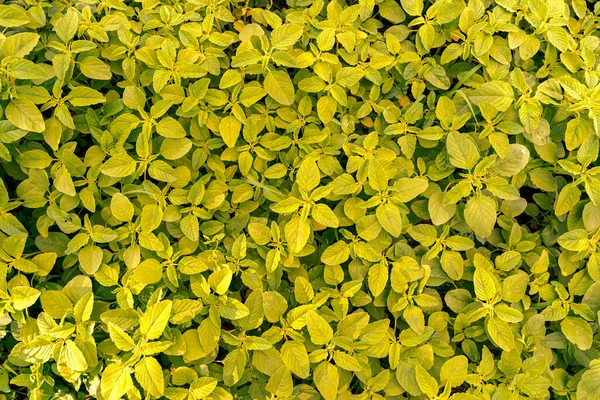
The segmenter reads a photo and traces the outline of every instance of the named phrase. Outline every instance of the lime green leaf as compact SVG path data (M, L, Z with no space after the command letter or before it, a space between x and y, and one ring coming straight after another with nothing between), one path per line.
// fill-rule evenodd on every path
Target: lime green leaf
M135 378L145 391L147 393L156 397L161 397L164 392L164 380L161 366L154 357L143 357L135 366Z
M111 198L111 202L110 207L112 214L117 220L124 222L129 222L132 220L134 213L134 207L130 200L124 195L120 193L115 193Z
M468 364L468 359L463 355L459 355L449 359L442 365L440 373L440 382L443 386L449 383L451 387L460 386L465 380L467 376Z
M287 241L290 251L296 253L301 251L307 243L310 236L311 230L310 225L306 221L299 217L297 217L287 222L285 229L285 237Z
M135 171L137 164L128 154L122 153L110 158L103 164L101 168L101 172L108 176L113 177L125 177L131 175Z
M323 317L317 313L313 311L310 312L305 315L308 330L312 343L319 345L324 345L328 343L332 339L333 335L333 331L331 327Z
M389 273L387 265L383 263L376 263L369 268L368 277L369 288L374 296L379 296L383 291L387 285Z
M333 97L329 96L324 96L318 99L317 106L317 112L320 120L325 124L329 123L334 117L337 110L337 101Z
M283 71L272 71L267 74L264 82L264 86L269 96L282 105L292 105L294 102L295 90L289 75Z
M24 152L20 154L16 157L17 162L24 168L43 169L49 166L53 162L52 158L45 151L39 150L30 150Z
M13 27L20 26L28 24L30 20L25 10L14 3L10 5L0 5L0 26L7 27Z
M30 100L23 98L16 98L9 103L5 111L6 117L12 124L21 129L34 132L41 132L45 130L44 118L35 104Z
M187 135L182 125L178 121L171 117L165 117L160 120L156 126L156 130L158 134L167 138L183 138Z
M38 43L41 36L33 32L24 32L22 33L17 33L7 37L3 42L1 47L4 56L7 57L11 56L20 57L25 57L33 50ZM3 8L4 12L6 12L7 8ZM15 10L12 7L8 10Z
M575 251L584 251L588 249L589 245L588 236L588 232L583 229L576 229L565 233L558 238L558 242L560 246L568 250Z
M59 362L66 364L70 368L75 371L82 372L88 369L88 365L84 355L77 345L71 340L66 340L60 352L59 358Z
M111 339L117 348L123 351L129 351L135 348L135 344L132 338L118 326L108 321L108 329Z
M133 387L133 382L131 376L132 371L128 367L121 363L115 363L107 366L103 371L100 386L101 392L103 397L108 400L118 400Z
M491 81L482 84L473 91L469 97L470 101L477 105L485 102L493 104L497 110L502 112L507 110L514 101L514 93L513 88L509 83L502 81Z
M476 235L482 237L487 237L491 234L496 222L496 202L488 196L482 195L470 198L466 205L464 213L466 222Z
M96 57L90 56L80 62L79 67L82 73L87 77L92 79L103 80L111 80L112 74L109 66Z
M300 25L292 24L284 24L274 29L271 35L271 44L274 49L286 49L295 44L299 40L303 33L303 29Z
M87 106L91 105L105 102L105 97L99 92L93 89L79 86L73 89L69 94L67 98L72 105L77 106Z
M326 361L324 361L316 367L314 373L314 381L318 390L325 400L335 400L337 397L337 392L339 384L339 374L336 367Z
M266 386L266 390L278 396L285 397L291 395L293 390L293 382L291 374L289 369L285 366L281 366L270 378Z
M219 131L223 139L228 147L234 147L239 136L241 128L241 123L234 116L228 116L223 118L219 124Z
M23 310L33 305L37 300L40 296L40 291L34 288L26 286L19 286L13 287L10 291L10 296L12 307L16 310Z
M492 273L491 273L482 267L475 269L473 280L474 281L475 291L477 298L483 301L489 301L493 299L498 293L498 286L495 278Z
M511 351L514 347L514 335L511 329L509 324L501 320L494 318L488 318L486 325L486 330L489 336L495 344L505 351Z
M172 307L171 301L165 300L149 307L140 319L140 332L148 339L155 339L161 336L168 323Z
M422 392L431 397L436 396L438 392L438 383L421 365L417 365L415 370L417 383Z
M309 376L310 370L310 363L308 354L305 346L301 342L290 340L284 343L281 348L281 357L286 366L296 375L300 378L305 379Z
M394 237L397 237L401 234L403 226L401 215L399 209L395 206L389 203L387 203L377 207L376 212L377 219L383 228Z
M570 211L580 199L581 193L576 184L572 183L569 183L562 188L557 198L556 203L554 209L554 213L558 216L562 215Z
M582 350L587 350L592 347L593 333L589 323L583 319L578 317L566 317L560 324L561 330L567 339L568 340Z
M447 150L450 157L450 163L456 167L469 170L473 168L479 159L479 151L476 145L471 138L466 135L453 131L449 133L446 144L447 144Z

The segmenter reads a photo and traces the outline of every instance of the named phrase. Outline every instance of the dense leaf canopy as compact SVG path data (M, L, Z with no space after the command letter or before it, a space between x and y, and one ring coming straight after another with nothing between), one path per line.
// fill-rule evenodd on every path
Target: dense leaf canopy
M600 128L600 6L582 0L121 0L5 0L0 5L0 389L5 399L124 399L215 400L248 399L591 400L600 398L600 165L598 161Z

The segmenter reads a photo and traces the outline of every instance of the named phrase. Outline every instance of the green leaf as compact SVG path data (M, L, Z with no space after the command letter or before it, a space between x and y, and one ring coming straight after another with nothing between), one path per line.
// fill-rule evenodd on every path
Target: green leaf
M116 347L123 351L129 351L135 349L135 343L131 337L118 326L108 321L108 329L110 336L111 340L112 340Z
M530 160L530 152L525 146L518 144L510 144L510 147L508 155L502 159L498 160L493 167L493 171L503 176L514 176L516 175L525 168Z
M464 271L464 261L460 253L453 251L443 251L440 260L442 268L449 277L454 280L459 280L462 278Z
M422 44L426 51L430 50L434 42L435 38L435 29L432 24L428 23L424 23L418 30L418 36Z
M108 159L101 167L101 172L108 176L112 177L116 177L120 178L130 176L136 169L137 165L136 161L132 159L129 155L125 153L121 153Z
M71 340L66 340L63 345L60 352L59 358L59 362L66 364L70 368L75 371L82 372L88 369L88 365L84 355L77 345Z
M44 79L47 77L47 73L43 68L28 60L20 59L12 60L8 65L8 71L10 75L18 79Z
M143 357L135 366L135 378L145 391L146 393L156 397L161 397L164 393L164 381L162 369L157 360L153 357Z
M124 222L129 222L132 220L134 213L134 207L130 200L124 195L120 193L115 193L111 198L110 208L113 216L118 220Z
M451 131L448 135L446 144L448 153L450 157L450 163L456 167L469 170L472 169L479 160L479 151L476 145L471 138L464 134L461 134L455 131Z
M364 76L364 72L357 68L348 67L344 67L337 71L335 80L337 84L343 87L352 87L359 83L360 79Z
M468 98L474 105L479 105L483 102L493 104L498 111L503 112L507 110L512 104L514 100L514 92L513 88L509 83L502 81L491 81L482 84L472 91Z
M30 100L23 98L16 98L11 101L6 108L5 113L6 117L12 124L21 129L34 132L42 132L46 128L43 117L36 105Z
M336 351L333 356L336 366L347 371L352 371L354 372L363 370L360 364L356 359L356 358L346 353L340 351Z
M304 247L308 241L311 231L310 225L306 221L299 217L295 217L286 224L285 231L285 237L287 241L289 249L294 253L300 252Z
M101 265L104 255L101 248L93 245L88 245L79 251L78 256L78 260L81 267L84 272L89 275L93 275L97 272Z
M28 235L22 232L13 235L6 238L2 244L2 248L7 254L16 259L20 259L23 254L25 248L26 242Z
M456 387L461 385L465 380L467 376L468 366L468 359L464 355L461 355L450 358L442 365L440 372L440 383L445 386L447 383L452 387Z
M67 97L70 103L75 106L80 106L82 107L105 102L106 100L102 94L96 90L86 87L78 86L72 90Z
M281 347L281 357L284 363L290 371L300 378L305 379L310 375L310 363L308 354L305 346L300 342L292 340L287 340Z
M168 323L171 314L172 304L170 300L165 300L149 307L140 319L140 333L150 340L159 338L163 333Z
M218 382L215 378L209 377L202 377L193 381L189 388L193 391L193 395L197 398L203 398L210 395L214 391L217 386Z
M337 392L339 384L339 376L338 369L333 365L325 361L324 361L315 368L314 375L314 381L319 392L325 400L335 400L337 397Z
M382 191L388 188L389 178L383 165L379 161L375 160L370 160L368 170L368 175L369 183L374 189L378 191Z
M7 37L2 43L2 52L5 57L13 56L16 57L25 57L35 48L41 36L33 32L24 32L22 33L17 33ZM6 8L2 9L6 11Z
M110 66L106 64L98 58L92 56L88 56L83 60L79 63L79 67L82 73L87 77L92 79L103 80L110 80L112 76Z
M249 315L250 311L246 306L237 300L231 297L226 299L225 303L221 305L219 309L222 317L232 320L235 320L243 318Z
M299 40L303 33L303 29L300 25L292 24L284 24L274 29L271 35L271 43L273 48L283 50L295 44Z
M53 159L45 151L41 150L31 150L23 152L16 157L17 162L23 167L25 168L40 169L44 169L51 165Z
M580 199L581 192L575 183L569 183L562 188L557 198L554 210L555 215L559 216L564 214L570 211Z
M415 306L411 305L404 309L402 316L406 321L412 330L414 330L418 335L422 335L424 333L425 325L424 314L420 307Z
M407 14L411 16L421 16L422 13L424 8L424 5L422 0L401 0L401 3L402 7Z
M246 365L246 358L245 354L243 350L238 348L232 351L225 357L223 365L223 378L225 385L229 386L233 386L238 382L242 375L245 369Z
M473 279L475 290L476 295L479 300L488 302L493 299L498 293L498 286L495 278L492 273L491 273L482 267L475 269Z
M511 329L509 324L501 320L494 318L488 318L486 325L486 331L488 335L496 345L505 351L511 351L514 347L514 335Z
M561 330L569 342L574 344L581 350L587 350L592 347L593 339L593 332L588 322L581 318L567 316L560 324Z
M600 394L600 363L594 360L590 364L589 369L585 371L581 377L577 386L576 399L579 400L584 400L589 398L593 398Z
M25 10L14 3L9 5L0 5L0 26L7 27L13 27L20 26L28 24L30 20Z
M228 116L223 118L219 124L219 131L224 141L228 147L234 147L239 136L241 128L241 123L233 116Z
M46 290L41 293L40 300L44 311L53 318L60 319L64 317L66 313L70 311L73 305L69 298L64 294L58 291L50 290Z
M320 120L325 124L329 123L334 117L337 110L337 101L333 97L329 96L324 96L318 99L317 106L317 112Z
M563 52L567 52L569 49L569 36L564 29L565 28L552 26L548 28L547 33L546 33L548 41L560 51Z
M335 214L327 205L323 204L316 204L312 210L311 216L318 223L327 227L336 228L339 226L339 219Z
M558 242L560 246L568 250L575 251L584 251L588 249L589 245L588 236L588 232L584 229L576 229L565 233L558 238Z
M78 15L74 8L69 8L64 16L63 16L57 20L54 29L56 33L61 39L65 43L71 40L76 34L79 21Z
M421 365L417 365L415 369L415 374L417 383L422 392L431 397L436 396L438 392L438 383Z
M388 203L381 205L377 207L376 212L377 219L381 225L388 233L394 237L397 237L401 234L403 226L401 215L398 207Z
M23 310L33 305L37 300L40 296L40 291L34 288L26 286L15 286L10 291L10 296L12 307L16 310Z
M484 238L490 236L495 225L496 221L496 202L488 196L482 195L471 197L467 202L464 213L466 222L476 235Z
M289 76L285 71L270 71L267 75L264 81L264 86L269 96L282 105L287 106L294 104L295 89Z
M389 273L387 265L383 263L375 263L369 268L368 277L369 288L372 294L376 297L380 295L386 287L388 280Z
M293 391L293 382L291 374L289 369L285 366L281 366L271 377L267 383L266 390L278 396L285 397L291 395Z
M133 386L133 382L131 376L131 372L130 368L121 363L115 363L107 366L103 371L100 386L101 392L103 397L108 400L118 400L130 390Z
M319 185L320 181L320 172L317 164L314 159L310 158L303 161L296 175L296 181L301 188L307 192L311 191Z
M164 137L169 138L183 138L187 135L183 127L178 121L171 117L165 117L160 120L156 126L156 130L158 134Z
M150 232L158 228L162 222L163 218L163 212L162 208L158 205L146 205L143 209L141 215L141 224L142 232Z
M350 255L350 251L348 245L344 241L339 241L328 247L321 255L320 259L324 264L331 265L341 264L347 260Z
M333 336L333 331L331 327L323 317L314 311L309 311L305 317L308 330L312 343L316 345L323 345L328 344L331 340Z

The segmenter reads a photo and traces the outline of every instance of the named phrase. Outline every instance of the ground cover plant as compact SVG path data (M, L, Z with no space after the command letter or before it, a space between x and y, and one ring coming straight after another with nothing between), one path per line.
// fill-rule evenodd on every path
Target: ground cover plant
M591 400L600 398L600 168L598 161L600 126L599 5L581 0L286 0L10 0L0 3L0 386L1 399L284 399Z

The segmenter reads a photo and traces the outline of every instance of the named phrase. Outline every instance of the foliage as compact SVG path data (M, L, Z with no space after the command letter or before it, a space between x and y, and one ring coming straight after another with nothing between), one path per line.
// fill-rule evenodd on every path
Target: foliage
M282 2L223 0L15 0L0 4L0 336L0 388L5 399L320 399L434 399L441 400L600 399L600 176L600 75L598 71L600 6L580 0L289 0Z

